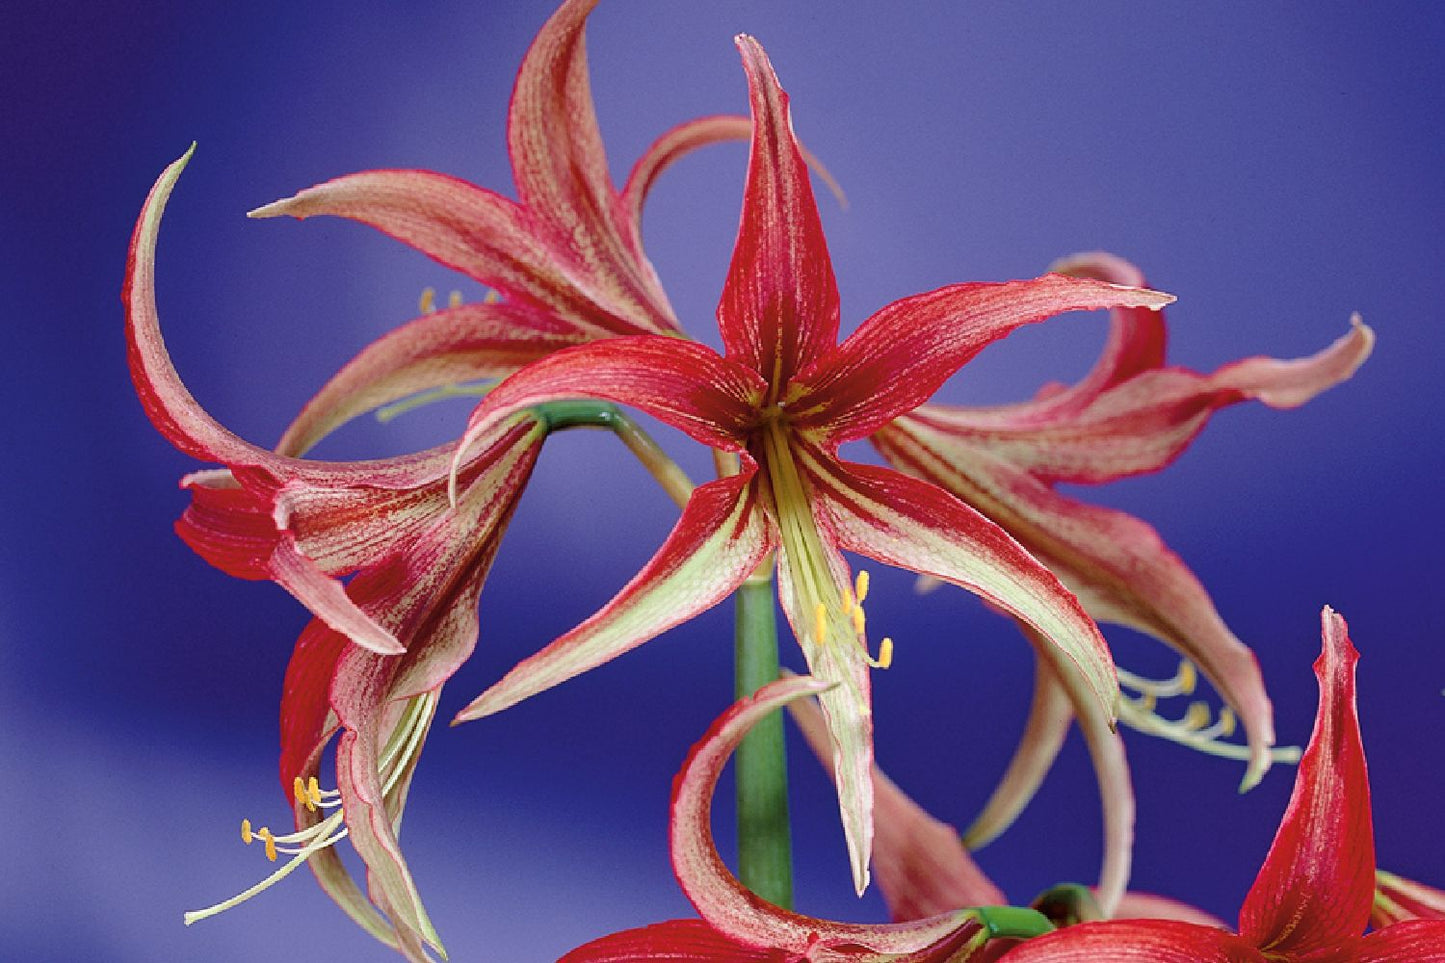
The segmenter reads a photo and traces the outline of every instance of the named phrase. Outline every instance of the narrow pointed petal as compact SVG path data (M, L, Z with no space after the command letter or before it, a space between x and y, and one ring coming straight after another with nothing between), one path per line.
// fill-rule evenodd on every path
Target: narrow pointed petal
M1071 388L1052 399L1056 408L1069 407L1084 403L1101 392L1142 372L1163 366L1166 352L1167 332L1163 311L1145 308L1116 308L1111 311L1109 331L1103 351L1088 375ZM1050 272L1097 280L1128 287L1147 288L1144 274L1132 263L1106 252L1096 251L1064 258L1050 266Z
M786 97L761 46L752 38L742 34L736 38L748 79L753 120L753 138L739 231L718 312L727 358L758 370L780 392L796 372L835 346L840 312L837 288L806 166L793 134Z
M1275 408L1288 409L1302 405L1324 390L1350 378L1371 354L1375 340L1374 332L1355 314L1351 319L1351 330L1329 346L1312 356L1284 361L1266 357L1249 358L1225 366L1214 373L1209 379L1220 387L1231 388Z
M571 951L559 959L558 963L680 963L777 963L779 958L776 951L741 944L719 933L701 920L675 920L606 936Z
M614 658L723 601L753 571L773 545L765 514L758 510L749 472L699 486L694 492L668 539L646 566L600 612L521 663L459 713L456 723L495 713Z
M500 378L541 357L587 340L586 334L536 310L503 302L468 304L427 314L386 334L360 351L308 402L277 444L277 452L300 457L322 438L352 418L405 397L447 385L487 378Z
M975 864L954 828L932 817L898 787L876 764L872 768L876 833L872 866L894 921L915 920L966 907L1007 904L1007 898ZM788 704L789 712L819 761L832 773L832 748L824 718L814 701L801 699Z
M1122 307L1158 308L1174 300L1169 294L1056 275L1047 275L1032 280L954 285L894 302L871 316L831 354L800 374L798 384L787 400L799 427L817 426L835 443L865 437L896 417L921 405L953 374L989 344L1020 327L1069 311Z
M498 386L475 408L455 455L458 465L478 438L516 412L544 402L570 398L589 398L611 401L639 408L709 446L735 452L755 417L755 403L766 387L754 371L720 357L708 347L677 339L645 336L613 339L568 349L529 365Z
M1408 919L1430 919L1445 920L1445 892L1382 870L1376 870L1376 889L1370 925L1379 928Z
M1034 693L1023 736L1003 776L979 814L963 835L962 841L970 849L979 849L991 842L1009 828L1036 793L1061 749L1074 716L1067 694L1043 658L1036 658Z
M1271 705L1254 654L1228 629L1198 579L1147 523L1117 510L1086 504L1062 495L1030 475L908 415L874 436L874 443L892 464L938 485L1003 526L1068 586L1094 618L1135 628L1168 643L1197 666L1241 720L1249 741L1250 758L1243 787L1255 785L1269 767L1275 738Z
M938 578L972 591L1017 618L1037 653L1048 663L1068 693L1097 771L1105 810L1105 858L1100 880L1100 903L1108 914L1127 885L1132 845L1133 803L1121 741L1113 730L1115 702L1118 694L1112 660L1098 629L1059 581L997 526L942 490L894 471L813 456L809 461L821 515L842 548L888 564Z
M678 333L677 325L654 271L644 256L625 204L612 185L590 90L584 29L596 0L566 0L541 28L524 58L512 96L508 125L508 144L519 197L530 217L552 240L556 256L600 305L619 317L631 320L634 332Z
M738 882L718 855L712 833L711 802L722 768L746 732L760 719L797 698L819 694L826 685L810 677L794 677L769 684L752 697L740 701L721 716L691 752L674 782L671 823L671 848L674 869L682 889L704 920L723 936L749 947L782 951L811 958L830 958L827 950L837 950L837 957L875 958L869 954L915 954L956 935L971 922L967 913L953 913L915 922L873 925L838 923L803 916L782 909L755 896Z
M1299 764L1294 790L1271 849L1240 911L1240 935L1271 953L1303 953L1339 946L1363 933L1369 918L1374 891L1375 862L1368 779L1355 702L1355 667L1359 655L1349 641L1344 619L1327 607L1322 614L1322 652L1314 666L1321 693L1312 737Z
M1106 922L1082 923L1028 940L1003 955L1002 963L1134 963L1265 963L1266 958L1241 938L1224 930L1171 920L1115 920Z
M330 626L363 647L381 655L394 655L406 651L400 642L353 602L342 584L326 575L315 562L298 551L293 541L282 538L270 560L270 571L273 579Z
M1445 963L1445 921L1420 919L1400 922L1368 935L1361 940L1357 958L1353 957L1353 963Z

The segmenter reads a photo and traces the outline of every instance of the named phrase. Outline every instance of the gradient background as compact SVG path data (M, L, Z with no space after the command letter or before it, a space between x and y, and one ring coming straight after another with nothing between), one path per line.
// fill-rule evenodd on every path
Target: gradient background
M169 531L185 500L175 480L193 467L147 424L125 374L119 294L127 235L150 183L194 138L200 147L170 206L158 256L161 315L179 369L204 405L244 436L268 444L321 381L371 338L412 316L421 287L480 289L386 238L347 222L247 222L244 211L331 176L368 167L427 166L510 192L502 123L514 69L550 4L305 5L85 4L67 1L0 13L0 287L6 312L0 577L0 957L18 960L389 960L300 873L247 906L186 931L180 912L232 895L269 869L236 839L237 820L286 821L273 770L280 674L305 612L274 585L234 582L197 560ZM793 100L796 129L850 191L851 209L820 201L844 300L845 330L887 301L952 281L1033 276L1061 254L1101 247L1137 260L1155 285L1173 293L1171 359L1202 370L1250 354L1305 355L1340 335L1357 309L1379 332L1378 351L1354 381L1289 414L1246 405L1223 413L1172 470L1096 494L1153 522L1202 578L1235 631L1256 648L1275 699L1282 742L1308 738L1321 604L1342 610L1363 653L1360 690L1382 866L1445 884L1445 844L1437 830L1445 723L1439 445L1445 101L1437 74L1445 22L1435 4L1191 4L966 3L852 4L606 0L589 33L595 97L617 177L656 133L695 114L747 110L732 34L745 29L764 41ZM669 873L664 835L668 783L686 749L730 699L730 616L725 608L501 717L433 734L409 807L405 843L419 886L455 959L546 960L602 932L688 914ZM1010 625L958 590L915 598L908 575L877 570L869 623L899 641L895 668L875 676L879 759L938 816L965 825L987 794L1015 743L1030 691L1031 657ZM573 432L550 443L483 597L483 645L443 697L444 719L524 656L601 605L659 544L676 513L608 436ZM1239 767L1130 734L1139 798L1136 886L1191 900L1232 920L1290 793L1289 768L1238 798ZM746 149L728 144L686 161L660 182L645 222L649 251L689 331L716 343L712 315L735 229ZM1090 879L1098 867L1098 801L1076 738L1034 806L980 861L1019 902L1059 879ZM1031 328L988 352L944 390L956 402L1005 402L1085 371L1102 341L1102 317ZM819 768L794 747L800 907L814 913L879 920L880 898L853 899L832 796ZM455 436L468 408L464 403L343 431L322 453L337 457L403 452ZM1157 647L1109 629L1124 665L1166 674L1174 664ZM695 478L708 462L690 441L663 433Z

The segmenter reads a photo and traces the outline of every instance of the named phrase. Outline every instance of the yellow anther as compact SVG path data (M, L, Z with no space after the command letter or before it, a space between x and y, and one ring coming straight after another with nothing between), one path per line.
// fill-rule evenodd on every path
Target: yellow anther
M448 304L449 308L456 308L462 305L462 296L461 292L457 290L454 290L449 293Z
M321 801L322 795L319 784L319 779L315 776L310 776L307 787L307 795L311 802L319 805Z
M430 287L425 287L421 293L419 300L419 309L421 314L427 314L432 313L435 309L435 293L434 289Z
M253 840L252 826L249 819L243 819L241 825L241 838L244 844L250 845Z
M316 808L315 803L308 794L306 786L301 777L298 776L294 778L293 787L293 796L296 805L305 805L309 811L314 812Z
M1152 691L1146 691L1141 693L1136 704L1139 710L1144 713L1153 713L1157 704L1156 697Z
M1190 730L1197 730L1208 724L1211 716L1210 710L1207 704L1203 702L1192 702L1189 707L1183 719L1181 719L1179 725Z
M844 615L851 615L857 606L852 589L846 586L842 589L843 601L843 611Z
M1181 694L1188 695L1194 693L1198 680L1197 669L1192 662L1185 660L1181 662L1177 678Z
M852 609L851 614L854 631L860 637L864 635L866 620L864 610L860 604Z
M483 298L483 303L488 304L495 304L501 301L501 295L496 290L488 290Z
M891 666L893 658L894 643L891 637L885 637L880 644L879 654L877 660L870 660L870 664L877 668L886 670Z
M857 601L860 605L866 600L869 589L870 578L869 573L865 570L860 570L856 575L854 592Z
M1232 735L1235 731L1237 722L1235 714L1228 706L1222 708L1219 715L1218 724L1221 736L1228 737Z
M270 861L275 862L278 858L275 838L269 828L263 827L255 833L256 837L261 839L264 844L266 858Z
M827 610L825 605L821 602L816 605L814 614L815 618L814 633L814 639L817 644L822 644L826 638L827 620Z

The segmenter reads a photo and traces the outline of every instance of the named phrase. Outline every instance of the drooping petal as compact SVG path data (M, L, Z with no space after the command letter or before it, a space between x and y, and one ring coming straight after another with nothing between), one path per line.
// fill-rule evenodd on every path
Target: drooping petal
M1361 934L1368 923L1374 890L1375 863L1369 787L1355 701L1355 666L1359 657L1349 640L1344 619L1327 607L1322 612L1322 652L1314 666L1321 693L1313 733L1299 765L1294 790L1270 851L1240 911L1240 934L1269 953L1303 953L1337 947Z
M1270 749L1275 740L1271 706L1253 653L1227 628L1200 582L1148 524L1126 513L1077 501L978 448L956 444L952 436L929 427L913 416L906 416L875 435L873 441L888 460L905 471L939 485L1006 529L1066 584L1095 618L1141 630L1171 645L1198 666L1242 722L1249 739L1250 762L1243 781L1246 788L1257 783L1270 764Z
M786 958L776 950L755 948L730 939L700 920L675 920L608 935L568 952L557 963L687 963L781 963Z
M388 333L361 350L311 398L277 444L277 452L298 457L332 431L354 417L407 396L451 384L506 375L539 358L587 340L585 334L531 308L507 303L473 303L429 313Z
M835 346L840 309L837 288L806 166L793 134L786 97L761 46L752 38L742 34L736 38L748 79L753 120L753 138L738 236L717 313L728 359L753 368L769 381L774 393L768 400L773 403L796 372Z
M1034 691L1024 733L1003 776L979 814L963 835L962 841L970 849L979 849L998 837L1011 825L1036 793L1061 749L1074 716L1067 694L1043 658L1036 657Z
M876 834L873 869L894 921L915 920L970 906L1006 904L1006 897L972 860L954 828L932 817L907 795L875 764L872 769ZM825 722L815 702L799 699L788 704L789 712L819 761L832 773L832 750Z
M599 612L531 657L524 660L456 716L458 722L490 715L606 662L723 601L756 567L775 543L765 514L757 506L750 472L698 486L665 543L639 573Z
M798 384L785 400L799 427L821 430L835 443L865 437L896 417L921 405L954 373L989 344L1017 328L1069 311L1122 307L1161 307L1174 299L1167 294L1058 275L1047 275L1028 281L959 284L892 302L866 320L842 345L799 375Z
M1187 963L1265 963L1267 958L1241 938L1224 930L1174 920L1114 920L1074 925L1026 941L1004 954L1002 963Z
M752 894L736 880L717 854L711 826L711 800L724 764L746 732L760 719L795 699L820 693L826 685L810 677L795 677L770 684L726 711L692 750L674 782L671 824L671 848L674 869L684 892L705 921L725 937L752 948L780 950L809 958L874 958L876 954L916 954L959 934L973 919L966 913L953 913L913 922L875 925L838 923L803 916L780 908Z
M1112 728L1117 689L1112 660L1096 626L1058 580L1001 529L944 491L892 470L839 462L815 450L804 460L810 472L820 515L837 538L839 548L962 586L1016 617L1068 692L1099 776L1105 811L1106 841L1100 900L1107 914L1124 890L1129 872L1133 818L1132 795L1111 790L1129 783L1122 745Z
M500 384L474 410L454 458L459 465L478 437L515 412L548 401L571 398L589 398L611 401L639 408L709 446L731 451L740 450L742 437L755 418L755 404L766 387L754 371L723 358L705 346L672 338L644 336L609 340L568 349L529 365Z
M1371 917L1371 925L1378 928L1409 919L1430 919L1445 920L1445 892L1382 870L1376 870L1376 888Z
M1445 920L1434 919L1428 920L1419 919L1400 922L1366 936L1359 943L1358 956L1352 958L1352 963L1445 963Z

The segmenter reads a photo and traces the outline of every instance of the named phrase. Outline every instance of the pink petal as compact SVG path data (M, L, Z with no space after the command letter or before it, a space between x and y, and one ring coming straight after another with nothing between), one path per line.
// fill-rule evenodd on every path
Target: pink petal
M1074 717L1067 693L1045 661L1036 657L1034 693L1024 733L1004 775L983 808L963 836L963 842L971 849L979 849L991 842L1009 828L1035 794L1060 751Z
M1002 963L1157 963L1265 963L1267 958L1238 937L1226 931L1173 920L1113 920L1105 922L1082 923L1028 940L1003 955Z
M871 770L874 795L875 837L873 864L878 882L894 921L916 920L964 907L1007 904L1006 897L973 862L954 828L935 819L911 799L875 764ZM819 761L832 773L832 748L824 718L813 700L799 700L789 703L788 710Z
M706 346L671 338L645 336L613 339L568 349L531 364L499 385L475 408L455 455L458 464L478 438L518 411L548 401L572 398L590 398L612 401L639 408L711 447L732 451L741 449L743 436L756 419L756 404L766 387L754 371L723 358Z
M749 576L774 544L765 514L757 510L750 472L698 486L666 541L645 567L601 611L520 664L458 714L455 721L460 722L495 713L614 658L721 602Z
M699 920L675 920L606 936L571 951L559 959L558 963L633 963L675 961L679 963L773 963L785 963L787 956L775 950L754 948L729 939Z
M1304 404L1320 392L1351 377L1370 355L1375 339L1373 331L1355 314L1351 319L1352 330L1313 356L1285 361L1264 357L1245 359L1223 367L1210 376L1210 381L1221 388L1231 388L1275 408L1288 409Z
M1174 299L1167 294L1048 274L1030 281L958 284L891 303L865 321L841 346L802 372L792 393L785 399L799 426L822 429L834 443L865 437L894 418L924 403L946 380L987 345L1019 327L1068 311L1115 307L1161 307Z
M1048 485L977 448L958 442L955 436L932 428L915 416L906 416L873 437L874 443L892 463L947 490L1003 526L1077 594L1087 610L1097 619L1130 626L1167 642L1195 663L1239 717L1249 738L1252 758L1244 780L1246 788L1256 783L1270 765L1269 749L1275 742L1271 706L1253 653L1226 627L1201 584L1147 523L1120 511L1082 503L1057 493Z
M1445 921L1435 920L1411 920L1398 923L1364 937L1360 942L1358 954L1351 963L1445 963Z
M654 271L643 255L631 213L612 185L590 91L584 33L587 18L597 0L567 0L538 32L522 63L512 96L508 125L509 150L520 201L551 240L561 263L566 263L582 289L614 315L631 323L618 333L677 333L678 327Z
M752 38L742 34L736 38L748 79L753 120L753 138L739 231L718 312L727 358L759 371L772 385L768 403L774 403L796 372L834 346L838 331L839 305L836 283L804 160L792 132L787 99L761 46Z
M1272 953L1306 953L1335 947L1362 934L1369 918L1374 889L1375 861L1368 780L1355 703L1355 666L1359 656L1348 638L1346 622L1328 607L1322 611L1322 652L1314 666L1321 693L1312 737L1299 764L1294 790L1271 849L1241 909L1240 932L1246 939Z
M1414 918L1445 920L1445 892L1382 870L1376 870L1376 894L1372 909L1371 924L1378 929L1397 922Z
M1133 819L1132 794L1110 791L1128 782L1121 742L1112 730L1117 687L1110 654L1096 627L1069 592L1002 529L938 488L893 471L816 456L808 461L821 514L826 516L840 548L964 587L1009 613L1030 629L1025 633L1068 690L1104 790L1106 843L1100 886L1106 912L1110 911L1127 883Z
M568 327L553 316L508 303L474 303L430 313L388 333L366 347L346 365L309 401L276 446L279 453L300 456L333 430L354 417L407 396L450 384L487 378L500 378L543 356L587 340L585 335Z
M756 949L777 949L809 958L874 959L876 954L916 954L956 936L972 923L967 913L954 913L902 924L846 924L811 918L782 909L755 896L737 881L718 856L711 828L711 802L722 768L742 737L758 720L793 700L822 691L826 685L809 677L794 677L769 684L752 697L740 701L722 715L690 753L673 785L671 844L674 869L683 890L705 921L724 937Z
M1189 904L1163 896L1135 891L1129 891L1121 898L1113 916L1118 919L1155 919L1180 921L1223 930L1228 930L1227 924L1208 913Z

